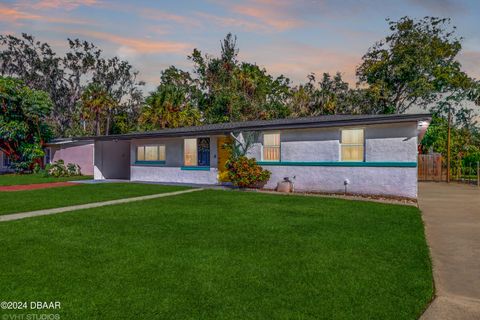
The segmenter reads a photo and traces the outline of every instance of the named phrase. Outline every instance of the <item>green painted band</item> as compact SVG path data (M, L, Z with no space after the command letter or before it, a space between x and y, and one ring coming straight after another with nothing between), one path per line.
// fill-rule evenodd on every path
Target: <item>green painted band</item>
M135 165L148 165L152 166L165 165L165 161L135 161Z
M185 170L189 171L187 170L194 171L210 171L210 167L193 166L185 166L181 167L181 170Z
M262 161L258 161L257 164L265 166L321 166L344 167L417 167L417 162L344 162L298 162L284 162Z

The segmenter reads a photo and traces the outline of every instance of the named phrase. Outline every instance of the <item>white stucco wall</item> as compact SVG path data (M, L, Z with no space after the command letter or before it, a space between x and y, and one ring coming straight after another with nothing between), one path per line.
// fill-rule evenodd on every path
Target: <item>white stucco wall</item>
M165 155L165 167L180 167L184 165L184 139L189 138L197 138L195 137L182 137L178 138L172 138L150 139L137 139L131 141L130 158L130 162L132 166L135 165L136 155L136 150L137 146L153 144L161 144L165 145L166 154ZM210 140L210 167L215 169L218 165L217 154L217 136L209 136Z
M417 198L417 168L396 166L384 167L360 166L323 166L319 165L300 166L280 165L262 165L273 173L266 187L273 189L285 177L293 178L297 191L331 192L340 193L344 192L344 180L349 179L347 192L352 193L407 197L408 198ZM146 181L205 184L218 184L217 155L217 137L210 136L211 149L210 170L182 170L183 162L183 141L185 137L177 138L132 140L127 147L130 179L134 181ZM417 162L417 131L415 123L364 126L365 132L365 162L390 162ZM340 161L340 144L341 128L332 128L291 130L281 131L281 162L333 162ZM166 144L166 165L135 165L136 146L146 144ZM103 151L95 149L96 159L99 152L103 154L103 159L109 163L119 156L119 149L112 145L103 144ZM260 133L258 141L250 150L247 155L261 161L263 135ZM105 177L105 164L101 172L96 161L95 176ZM112 171L125 170L123 165Z
M272 172L271 178L265 188L274 189L278 182L282 181L285 176L293 179L296 191L314 191L318 192L343 193L345 189L344 182L348 178L349 184L346 191L350 193L395 196L410 198L417 198L417 167L339 167L317 166L262 166L266 169Z
M147 181L152 182L181 183L206 184L218 184L218 172L217 168L211 168L208 170L183 170L179 167L144 166L137 166L133 165L131 168L131 181Z
M417 137L418 133L416 123L399 123L401 124L377 125L373 125L357 127L365 129L365 161L370 162L417 162ZM299 161L303 162L340 161L340 152L341 128L335 127L333 128L310 129L274 131L275 132L280 132L281 148L281 161L292 162ZM262 150L263 134L259 134L258 140L249 151L248 156L255 158L259 161L262 161Z
M350 193L396 196L411 198L417 198L417 167L325 166L303 166L277 165L273 166L261 165L273 173L266 187L272 189L285 177L296 177L295 182L296 189L300 191L335 192L344 192L344 182L347 178L350 182L347 188ZM417 162L417 124L413 122L396 124L361 126L365 131L365 161L389 163L402 162ZM340 161L340 151L341 127L333 128L289 130L280 131L281 149L281 162L333 162ZM260 161L262 160L262 147L263 135L260 134L257 142L248 153L248 157L253 157Z

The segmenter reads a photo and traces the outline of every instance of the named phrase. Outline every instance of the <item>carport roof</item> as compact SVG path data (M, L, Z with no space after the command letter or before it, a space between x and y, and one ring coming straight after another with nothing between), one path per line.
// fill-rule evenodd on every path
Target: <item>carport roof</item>
M168 137L191 136L211 134L229 134L230 132L247 131L257 131L287 129L317 128L328 127L363 125L426 121L431 121L431 114L395 114L391 115L328 115L313 117L293 118L269 120L259 120L253 121L210 124L199 126L175 128L166 129L155 131L120 134L105 136L81 137L71 139L72 141L89 140L125 140L145 138Z

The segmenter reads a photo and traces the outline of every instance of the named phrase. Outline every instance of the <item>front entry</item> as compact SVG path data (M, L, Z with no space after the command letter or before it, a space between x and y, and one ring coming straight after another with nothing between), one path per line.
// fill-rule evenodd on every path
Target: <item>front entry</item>
M198 166L210 166L210 138L199 138L198 141L198 147L197 151L198 155Z

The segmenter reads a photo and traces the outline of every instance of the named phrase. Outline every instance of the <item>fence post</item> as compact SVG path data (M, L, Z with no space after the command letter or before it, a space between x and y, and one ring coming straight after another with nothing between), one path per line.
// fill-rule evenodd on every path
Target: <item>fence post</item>
M477 187L480 187L480 161L477 161Z

